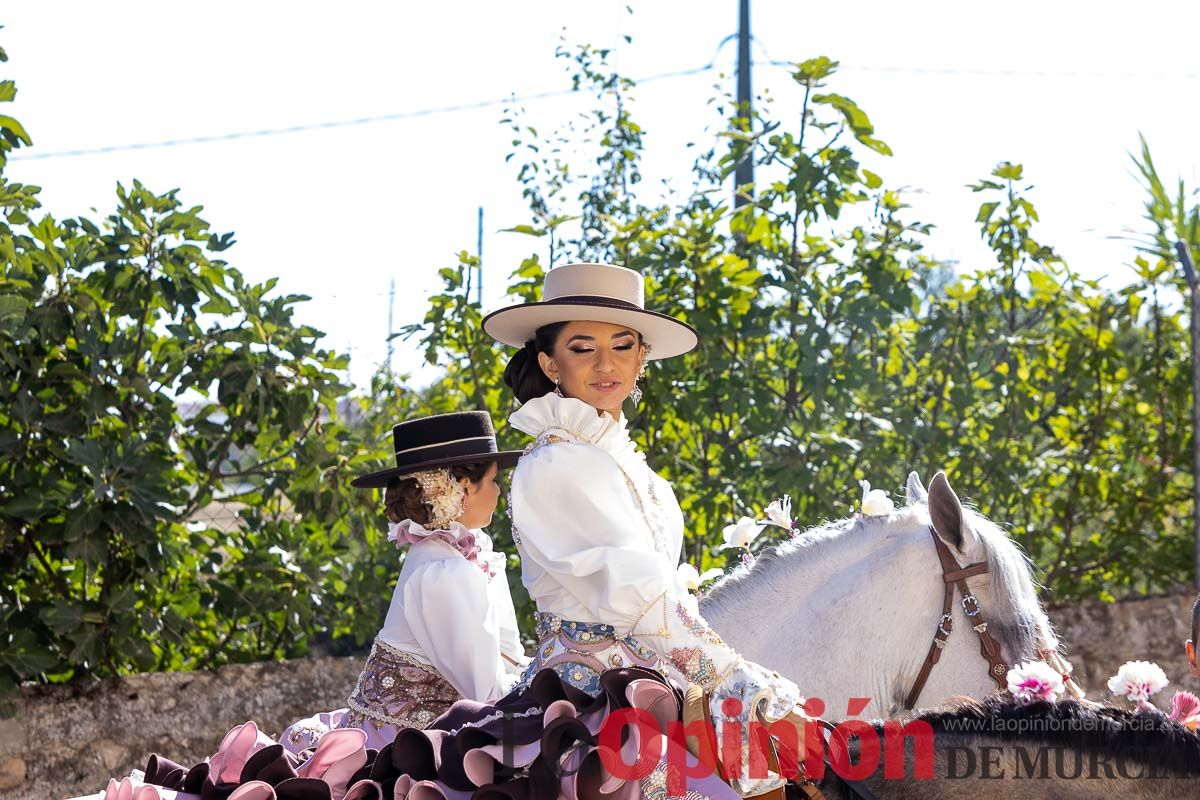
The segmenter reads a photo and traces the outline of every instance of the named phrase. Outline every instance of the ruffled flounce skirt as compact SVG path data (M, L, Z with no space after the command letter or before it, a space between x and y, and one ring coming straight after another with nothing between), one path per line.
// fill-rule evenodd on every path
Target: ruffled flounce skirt
M216 755L190 769L153 755L144 774L111 785L101 796L108 800L362 800L612 800L685 798L689 800L739 800L738 794L663 732L680 719L682 698L660 673L637 666L604 671L593 694L568 685L552 668L539 671L528 687L491 704L461 700L424 730L405 728L379 750L367 746L367 734L358 728L335 728L322 735L314 748L296 755L247 723L229 731Z

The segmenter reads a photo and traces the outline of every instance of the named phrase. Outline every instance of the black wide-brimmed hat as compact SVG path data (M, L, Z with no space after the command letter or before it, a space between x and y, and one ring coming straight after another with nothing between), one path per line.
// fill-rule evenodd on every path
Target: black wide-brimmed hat
M419 471L476 462L495 461L500 469L514 467L522 451L499 451L490 415L485 411L468 411L421 417L398 423L392 428L396 466L358 477L351 482L357 488L386 487L392 478Z

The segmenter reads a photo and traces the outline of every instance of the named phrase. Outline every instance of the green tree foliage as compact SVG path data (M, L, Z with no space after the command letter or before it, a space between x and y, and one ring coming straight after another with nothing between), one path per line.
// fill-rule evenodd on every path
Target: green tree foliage
M911 220L902 197L860 161L892 152L854 101L827 88L838 64L824 57L797 64L793 76L803 113L791 123L760 112L751 127L735 117L694 165L692 190L648 205L638 187L643 134L631 113L636 86L605 67L607 52L585 47L559 52L571 65L575 87L594 93L590 117L541 136L513 109L514 156L532 220L510 230L537 238L534 252L515 271L512 295L529 299L548 265L580 260L617 261L646 274L649 306L686 319L699 329L704 343L694 354L651 366L641 406L626 411L653 464L674 483L687 519L686 557L701 568L727 559L715 551L724 524L788 492L801 525L848 514L857 506L859 479L898 490L907 471L949 470L959 488L988 515L1005 523L1033 557L1055 601L1156 591L1190 580L1190 454L1187 332L1168 244L1182 237L1198 252L1196 207L1182 186L1168 198L1146 151L1140 157L1151 199L1147 207L1156 245L1134 261L1134 281L1121 289L1082 278L1035 236L1038 219L1021 166L1004 162L972 187L981 197L975 220L995 259L955 274L926 253L931 229ZM463 257L420 330L428 361L447 368L438 390L462 405L483 403L499 419L514 408L508 394L477 389L499 387L504 360L478 333L479 313L463 290L470 263ZM750 203L734 210L727 188L737 162L754 158L760 183ZM726 96L715 101L732 116L736 105Z

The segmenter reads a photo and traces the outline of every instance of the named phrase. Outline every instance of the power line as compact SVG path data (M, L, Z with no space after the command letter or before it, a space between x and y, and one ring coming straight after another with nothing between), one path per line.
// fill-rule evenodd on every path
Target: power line
M1125 72L1064 70L994 69L951 67L895 67L880 65L839 65L838 71L872 72L900 74L993 77L1052 78L1118 80L1200 80L1200 73ZM768 65L792 69L796 68L796 62L781 60L769 60Z
M140 143L132 143L38 153L14 153L9 156L10 161L25 160L25 161L96 155L131 151L155 149L293 134L311 131L351 127L490 108L504 105L529 102L580 93L578 89L563 89L521 96L487 100L350 119L310 123L285 127L233 132ZM703 66L653 75L634 81L639 84L703 73L714 68L714 64L710 63Z
M538 93L355 118L302 124L298 125L137 143L131 143L39 153L18 151L10 154L9 161L27 161L86 156L157 149L295 134L312 131L354 127L490 108L504 105L531 102L579 93L578 89L564 89ZM895 67L875 65L840 65L839 70L897 74L988 77L1057 78L1103 80L1200 80L1200 73L1158 73L1079 71L1049 71L1041 70L916 67ZM634 80L634 84L644 84L662 80L691 76L711 71L717 67L714 60L702 66L657 74ZM779 60L752 63L794 69L796 62Z

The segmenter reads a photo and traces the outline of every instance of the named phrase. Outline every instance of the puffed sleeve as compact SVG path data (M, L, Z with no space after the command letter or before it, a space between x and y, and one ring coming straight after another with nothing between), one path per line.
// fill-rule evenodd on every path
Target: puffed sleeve
M558 577L561 583L600 622L616 626L620 635L631 634L660 654L667 671L678 680L699 686L710 694L710 709L720 740L726 719L773 721L787 716L802 700L794 682L741 657L702 619L692 598L675 582L675 565L654 548L653 535L621 468L605 450L580 441L545 444L520 460L512 481L512 515L521 543L522 556ZM778 778L767 780L740 780L735 784L743 794L755 794L780 782Z
M479 567L455 552L442 559L432 560L418 566L405 585L403 601L405 620L429 661L464 698L482 701L497 700L510 690L513 679L506 670L501 655L500 625L488 592L488 578Z
M512 478L512 517L521 541L521 558L560 578L565 589L593 614L595 619L628 632L673 582L675 566L654 549L651 534L617 463L601 448L582 442L562 442L541 446L520 460Z

